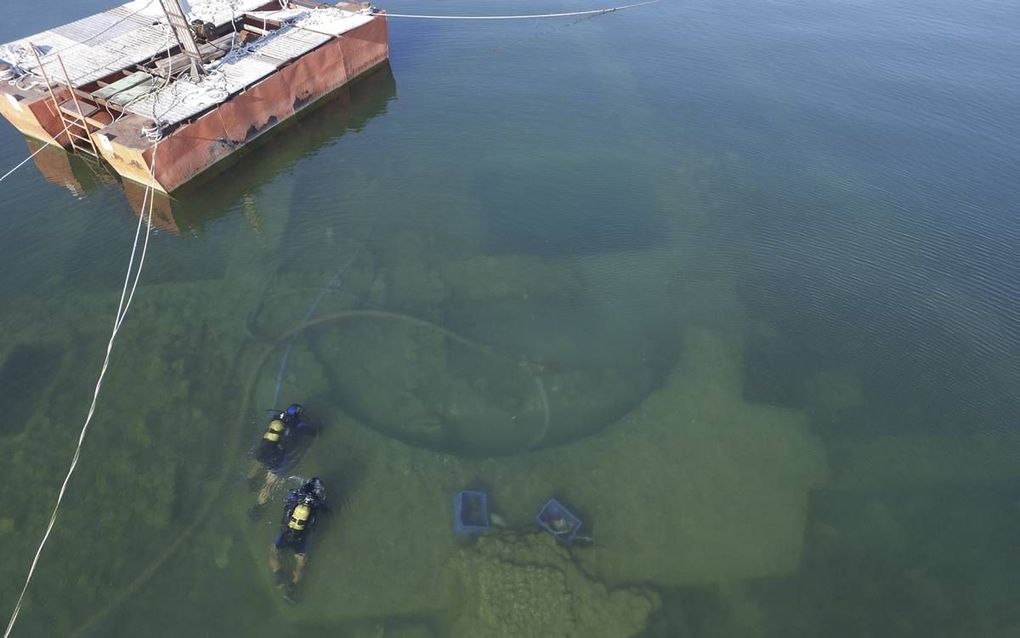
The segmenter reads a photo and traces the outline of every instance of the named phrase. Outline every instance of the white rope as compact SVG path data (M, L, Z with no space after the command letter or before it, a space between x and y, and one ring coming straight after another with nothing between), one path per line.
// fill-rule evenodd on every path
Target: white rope
M438 15L381 13L377 15L383 15L387 18L404 18L446 20L502 20L571 17L589 15L596 15L610 13L652 4L659 2L661 0L648 0L643 2L616 7L592 10L559 13L487 16Z
M158 144L153 147L152 165L150 169L150 182L147 186L143 199L130 259L111 335L107 345L105 357L96 383L92 400L84 423L81 429L76 449L58 495L44 534L35 554L3 638L9 638L21 609L26 592L32 579L42 552L54 526L61 503L72 475L77 466L87 430L95 411L99 394L109 363L115 339L121 327L136 290L144 262L151 233L151 223L155 197L153 185ZM138 239L143 219L145 220L146 230L140 257L136 269L134 261L138 246ZM144 214L146 203L148 203L148 213ZM132 272L135 276L132 282Z
M141 254L130 292L120 314L120 317L115 326L114 332L111 336L110 348L112 348L112 341L121 326L133 299L140 277L142 267L144 262L151 231L151 221L155 198L155 192L151 182L155 180L156 154L158 149L159 141L157 139L153 147L152 165L150 169L150 182L147 186L147 192L149 196L149 206L146 223L146 229ZM140 223L136 227L135 242L133 248L125 281L125 288L131 273L131 266L137 245ZM139 214L140 220L145 206L145 196ZM100 384L103 379L100 377ZM94 403L90 413L94 408Z
M11 169L0 178L0 182L1 182L25 164L32 159L46 148L48 144L44 143L43 145L29 156L22 161L17 165Z

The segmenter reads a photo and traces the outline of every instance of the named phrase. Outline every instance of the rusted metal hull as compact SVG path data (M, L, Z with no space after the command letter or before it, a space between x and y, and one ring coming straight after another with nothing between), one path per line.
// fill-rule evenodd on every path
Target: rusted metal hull
M48 93L38 88L26 89L18 89L9 85L5 82L0 82L0 114L9 121L24 135L51 144L65 146L68 141L52 101ZM58 100L67 95L65 90L57 94Z
M156 227L175 234L198 228L241 202L247 218L257 230L259 222L245 203L249 193L291 167L298 161L352 130L359 130L370 120L386 112L387 105L396 95L396 82L388 64L384 64L307 107L272 133L246 145L243 151L233 154L171 194L154 192L151 201L145 198L147 189L140 183L124 180L123 185L127 200L136 214L147 214L149 201L153 202L153 222ZM53 147L52 153L69 159L69 155ZM223 172L228 172L230 177L224 179Z

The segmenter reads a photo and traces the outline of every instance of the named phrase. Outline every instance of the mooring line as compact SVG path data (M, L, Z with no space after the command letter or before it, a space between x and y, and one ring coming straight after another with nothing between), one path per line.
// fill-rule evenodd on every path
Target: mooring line
M69 467L57 496L57 499L42 538L36 551L10 620L4 633L4 638L9 638L20 612L25 595L33 577L42 552L50 536L70 480L77 466L87 431L96 409L98 398L109 363L114 343L135 293L145 260L149 238L151 234L151 222L155 196L153 183L156 164L157 141L153 149L152 162L150 169L150 180L147 185L143 199L128 268L125 278L111 335L108 341L104 360L95 387L91 403L84 423L81 429L77 445ZM144 219L146 226L145 237L136 269L134 262L138 247L138 237ZM147 216L144 207L148 203Z
M139 572L133 581L108 604L72 633L71 638L86 635L91 635L94 628L126 600L141 589L173 554L181 548L200 527L208 522L210 510L219 502L219 497L230 475L233 466L225 461L220 467L220 472L213 480L211 496L193 518L188 525L164 551L143 570ZM281 345L281 341L274 341L265 348L252 367L252 376L243 388L241 396L241 406L231 432L227 438L225 458L234 458L238 454L240 434L247 419L249 410L254 401L255 386L270 355Z
M647 0L642 2L615 7L591 10L556 13L484 16L444 15L404 14L391 13L387 12L376 14L391 18L429 19L438 20L499 20L532 19L570 17L605 14L653 4L661 0Z

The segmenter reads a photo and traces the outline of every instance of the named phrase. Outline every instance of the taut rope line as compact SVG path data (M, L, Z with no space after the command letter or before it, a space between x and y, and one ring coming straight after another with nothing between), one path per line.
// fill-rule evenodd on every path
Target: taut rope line
M661 0L647 0L642 2L620 6L600 9L557 13L508 15L484 16L444 15L402 14L385 12L377 15L383 15L387 18L428 19L437 20L501 20L534 19L569 17L606 14L652 4Z
M12 615L4 633L4 638L9 638L21 609L25 595L33 577L42 552L55 524L59 509L71 478L77 466L88 427L95 412L98 398L109 363L114 343L132 300L139 281L147 250L148 242L151 232L151 221L155 198L152 185L156 163L157 143L153 150L152 163L150 170L150 181L147 185L137 226L128 269L125 278L111 335L108 341L104 360L95 387L91 403L84 423L81 430L75 451L59 492L45 531L36 551ZM146 230L140 257L136 269L134 260L138 247L138 239L144 219ZM147 214L143 214L147 202L149 206Z

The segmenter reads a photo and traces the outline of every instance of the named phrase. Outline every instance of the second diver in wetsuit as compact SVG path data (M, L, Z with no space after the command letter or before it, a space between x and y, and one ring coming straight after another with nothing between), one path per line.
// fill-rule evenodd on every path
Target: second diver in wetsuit
M307 562L308 536L318 513L327 511L325 487L317 477L313 477L296 490L290 491L286 503L279 533L270 547L269 563L279 586L283 591L285 599L292 603L295 588L301 582ZM293 550L295 558L295 565L289 581L283 571L281 550Z

